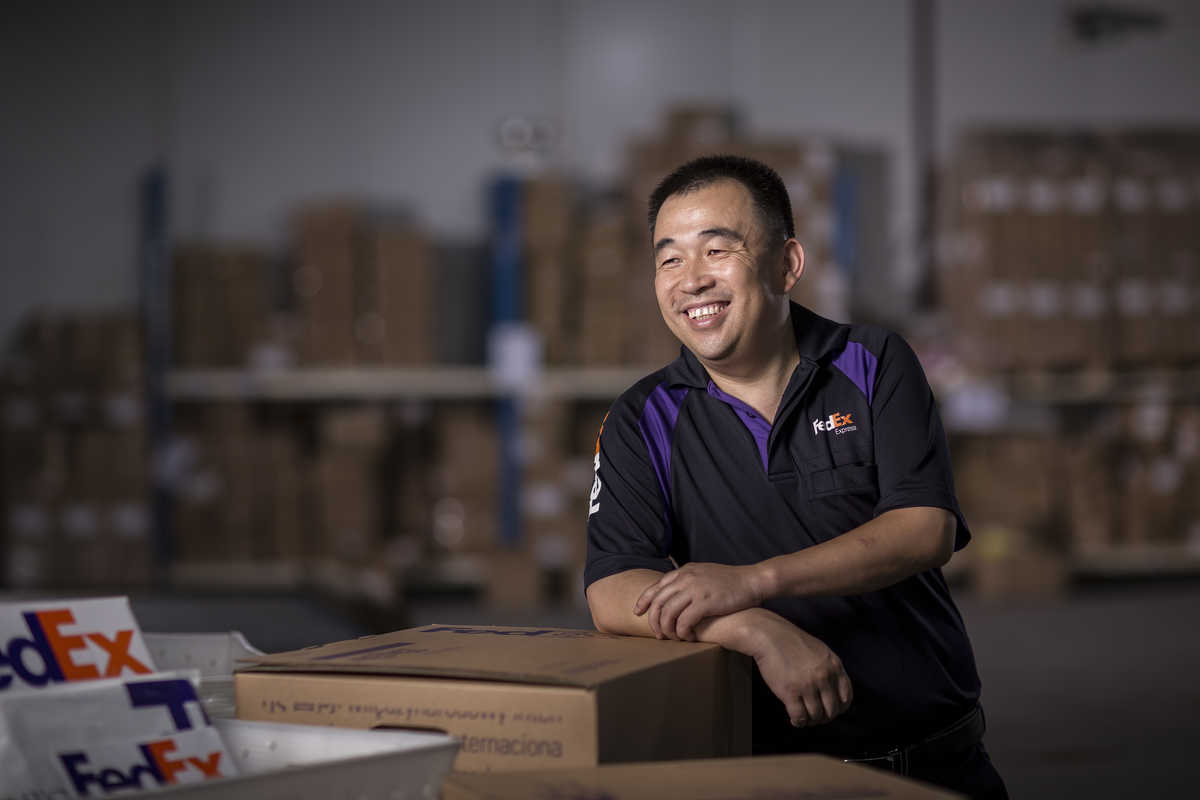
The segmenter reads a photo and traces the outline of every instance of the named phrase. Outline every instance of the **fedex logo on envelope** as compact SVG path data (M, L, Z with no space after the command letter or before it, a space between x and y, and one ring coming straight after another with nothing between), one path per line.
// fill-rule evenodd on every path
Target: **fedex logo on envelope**
M161 788L165 786L229 776L222 771L222 758L225 754L211 729L201 729L193 736L178 735L151 741L109 745L59 753L58 758L71 786L78 797L104 796L112 793Z
M72 748L56 754L61 769L78 797L102 796L114 793L158 788L175 784L229 776L233 771L218 734L211 726L191 681L184 679L132 680L125 684L125 692L132 710L165 711L175 732L170 735L129 741L104 742L84 748Z
M0 692L21 688L41 688L53 684L151 673L153 669L149 653L123 599L82 601L46 608L0 606Z

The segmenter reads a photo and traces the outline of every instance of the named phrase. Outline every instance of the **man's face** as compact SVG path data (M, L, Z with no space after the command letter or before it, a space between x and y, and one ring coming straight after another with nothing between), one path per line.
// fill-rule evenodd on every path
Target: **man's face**
M777 341L771 335L788 316L787 292L793 283L784 265L783 242L769 242L749 191L739 181L723 180L694 191L669 197L660 208L653 235L655 250L655 292L662 316L675 336L706 365L721 366L759 358Z

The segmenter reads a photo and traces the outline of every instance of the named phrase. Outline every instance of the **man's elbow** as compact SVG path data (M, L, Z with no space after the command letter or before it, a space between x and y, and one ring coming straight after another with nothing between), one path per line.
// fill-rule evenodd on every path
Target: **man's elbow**
M930 526L933 531L933 535L929 537L931 548L929 555L930 568L939 568L947 564L953 556L957 530L957 518L953 513L945 509L931 507L930 512L935 512L930 522Z
M593 591L595 583L587 588L585 595L593 624L596 630L603 633L616 634L622 633L618 621L618 615L614 614L611 601L607 602L600 596L603 592Z

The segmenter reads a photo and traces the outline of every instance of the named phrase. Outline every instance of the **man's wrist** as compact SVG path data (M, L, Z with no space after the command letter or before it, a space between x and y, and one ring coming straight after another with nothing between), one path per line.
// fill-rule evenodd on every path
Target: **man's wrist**
M756 659L770 644L768 630L774 613L762 608L754 607L721 617L715 617L704 620L697 628L702 641L711 641Z
M773 558L751 565L749 584L757 606L779 595L778 584L780 579L774 557Z

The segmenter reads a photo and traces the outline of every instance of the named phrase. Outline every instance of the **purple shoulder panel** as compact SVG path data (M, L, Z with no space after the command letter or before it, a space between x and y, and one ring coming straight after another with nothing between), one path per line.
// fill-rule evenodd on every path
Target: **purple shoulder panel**
M671 457L673 434L679 412L688 391L686 386L672 389L661 383L650 394L644 407L639 423L639 428L648 450L663 497L665 522L670 540L673 533L671 523Z
M856 342L848 342L842 352L831 362L850 379L863 393L866 397L868 406L872 404L877 365L877 358L860 343Z

